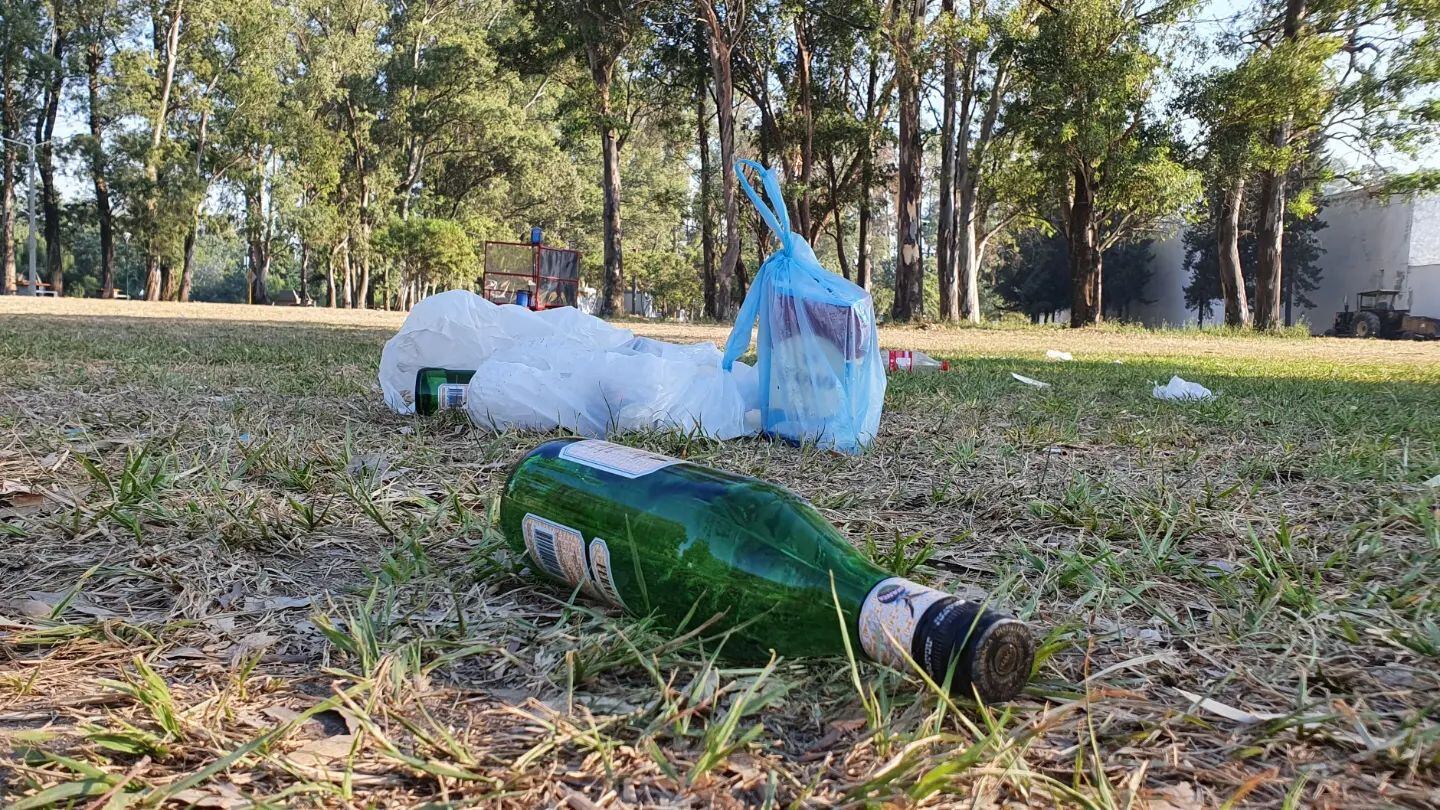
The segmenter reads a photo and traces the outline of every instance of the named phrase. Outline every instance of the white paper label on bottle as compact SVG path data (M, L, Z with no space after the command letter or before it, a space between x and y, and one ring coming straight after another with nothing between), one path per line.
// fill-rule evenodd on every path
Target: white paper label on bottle
M560 458L627 478L637 478L675 464L682 463L677 459L600 440L583 440L565 445L557 454Z
M898 668L907 668L906 660L911 654L913 637L918 623L928 608L948 594L900 577L890 577L877 584L867 596L862 606L858 622L861 647L871 659Z
M579 531L528 513L522 520L522 531L530 558L547 573L574 586L581 585L587 593L595 594L591 586L583 538Z
M462 408L465 403L468 384L451 384L447 383L438 386L437 392L440 409L451 409Z
M589 571L591 584L604 600L617 607L628 609L615 584L612 567L612 559L606 541L597 537L589 544Z

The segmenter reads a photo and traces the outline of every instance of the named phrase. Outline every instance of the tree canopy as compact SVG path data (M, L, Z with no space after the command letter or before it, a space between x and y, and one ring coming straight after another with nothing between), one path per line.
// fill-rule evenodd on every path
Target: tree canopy
M35 191L37 274L63 294L268 302L282 289L322 306L404 308L436 290L479 283L484 243L543 229L549 241L582 251L583 280L605 312L619 312L624 290L649 292L662 313L728 319L773 243L739 191L733 160L750 156L782 171L793 227L812 243L823 263L873 291L881 312L895 319L977 320L998 306L1040 317L1065 310L1076 327L1127 314L1146 297L1149 241L1192 226L1193 306L1222 298L1227 322L1270 326L1313 285L1313 239L1289 240L1288 231L1311 232L1321 190L1340 181L1399 192L1434 187L1440 171L1400 171L1432 145L1440 122L1437 6L1408 0L1260 0L1231 10L1224 26L1194 26L1216 8L1190 0L329 0L13 0L0 8L0 249L0 293L16 290L28 262L26 200ZM1206 70L1185 72L1179 53L1206 53Z

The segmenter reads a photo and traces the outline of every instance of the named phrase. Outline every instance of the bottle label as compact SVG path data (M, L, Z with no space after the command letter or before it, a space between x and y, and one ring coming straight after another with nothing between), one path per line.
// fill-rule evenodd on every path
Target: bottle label
M911 370L913 365L913 359L911 351L903 351L893 350L888 352L888 360L889 370L893 371L900 370Z
M438 385L437 391L438 409L454 409L464 407L468 385L464 384L447 384Z
M920 620L931 605L949 595L943 592L900 577L890 577L876 584L863 603L858 622L861 647L870 659L901 669L907 668L906 659L911 656L913 638Z
M522 531L530 558L548 574L573 586L582 586L590 595L596 595L590 581L589 567L586 560L584 540L581 533L571 528L532 514L527 514L522 521Z
M614 581L612 569L612 560L606 541L597 537L589 544L589 565L590 583L603 599L613 605L622 609L628 609L619 593Z
M627 478L637 478L681 462L677 459L600 440L584 440L565 445L557 454L560 458Z

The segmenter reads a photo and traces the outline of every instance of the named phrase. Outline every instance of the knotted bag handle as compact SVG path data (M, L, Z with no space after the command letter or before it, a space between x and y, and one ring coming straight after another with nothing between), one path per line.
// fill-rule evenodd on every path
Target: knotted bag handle
M791 232L787 209L778 179L773 171L754 161L739 158L736 162L736 173L742 187L762 218L781 242L784 250L789 250ZM751 168L761 178L768 202L762 199L753 187L744 170L745 166Z
M736 161L735 170L742 187L759 214L781 242L783 251L789 252L791 236L788 214L778 180L773 171L752 160L741 159ZM762 296L769 286L765 277L770 266L767 261L756 275L751 284L726 343L722 366L725 371L731 370L734 362L748 350L752 333L758 320ZM747 166L759 175L770 204L760 197L751 184L744 170Z

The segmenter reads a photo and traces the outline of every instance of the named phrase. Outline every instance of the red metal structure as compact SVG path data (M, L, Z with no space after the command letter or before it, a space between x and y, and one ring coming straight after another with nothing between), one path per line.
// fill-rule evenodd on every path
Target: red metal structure
M576 305L578 296L580 254L575 250L547 247L539 243L503 242L486 242L484 275L482 281L484 297L497 304L520 304L537 311L553 307Z

